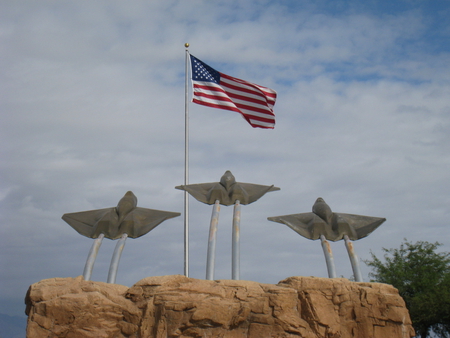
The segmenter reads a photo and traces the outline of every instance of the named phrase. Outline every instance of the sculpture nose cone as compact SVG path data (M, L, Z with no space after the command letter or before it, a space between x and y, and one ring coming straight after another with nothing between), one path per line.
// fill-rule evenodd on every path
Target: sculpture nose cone
M222 185L228 190L231 185L232 185L236 182L234 176L228 169L223 176L222 176L220 181L221 185Z
M117 206L117 211L119 218L126 215L127 214L137 207L137 198L132 191L128 191L122 198L119 202Z
M312 212L318 216L322 219L328 224L331 225L332 218L333 214L330 207L328 205L323 199L324 198L318 197L312 208Z

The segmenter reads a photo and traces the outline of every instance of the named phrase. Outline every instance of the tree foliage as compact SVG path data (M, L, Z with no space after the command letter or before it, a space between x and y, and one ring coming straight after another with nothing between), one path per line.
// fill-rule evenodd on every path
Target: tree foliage
M416 333L422 338L429 337L432 331L443 337L450 337L450 253L446 252L437 253L437 248L442 244L423 241L411 243L405 239L399 249L384 249L384 263L371 252L372 259L364 262L373 269L369 275L372 279L371 281L390 284L398 289L405 302L410 314Z

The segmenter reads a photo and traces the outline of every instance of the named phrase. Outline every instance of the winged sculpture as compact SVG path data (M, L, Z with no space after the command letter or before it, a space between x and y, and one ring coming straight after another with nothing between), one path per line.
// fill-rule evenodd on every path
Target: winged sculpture
M232 234L232 279L239 279L239 262L240 258L239 247L240 220L241 214L240 209L241 205L246 205L256 201L268 192L280 190L278 187L247 183L237 182L233 174L228 169L218 182L184 185L176 186L175 189L184 190L200 202L210 205L214 205L210 225L210 232L208 246L206 274L206 279L210 280L214 280L214 267L215 257L216 235L220 209L220 205L230 206L234 204Z
M313 240L320 239L323 249L327 266L329 278L336 278L336 272L331 248L327 240L336 241L344 239L354 274L355 281L359 282L363 282L361 271L359 265L359 261L353 247L352 240L357 240L366 237L385 221L385 218L358 215L342 213L334 213L322 197L318 197L312 208L312 212L272 217L268 217L268 220L285 224L302 236Z
M227 206L235 204L238 199L243 206L254 202L268 192L280 190L281 189L272 185L270 186L246 183L236 182L234 175L228 170L227 170L220 180L220 182L216 182L176 186L175 188L181 190L185 190L196 199L199 201L209 205L213 205L217 199L221 204Z
M137 199L133 192L129 191L120 199L116 207L64 214L61 218L79 233L84 236L95 239L87 259L84 270L83 276L85 280L90 280L96 257L102 241L104 237L114 240L119 239L113 254L108 275L108 283L115 283L116 276L119 262L127 237L136 238L143 236L167 219L179 216L181 213L157 210L137 207Z
M328 240L335 241L342 240L346 234L350 240L357 240L366 237L385 221L385 218L373 217L350 214L342 213L334 213L322 197L318 197L312 208L312 212L286 215L282 216L268 217L268 220L285 224L302 236L314 240L320 239L321 234Z
M137 199L133 192L128 191L119 202L116 207L64 214L61 218L65 221L80 234L90 238L97 238L102 232L105 237L113 240L119 238L125 233L131 238L137 238L146 234L165 220L181 215L177 212L170 212L158 210L137 207Z

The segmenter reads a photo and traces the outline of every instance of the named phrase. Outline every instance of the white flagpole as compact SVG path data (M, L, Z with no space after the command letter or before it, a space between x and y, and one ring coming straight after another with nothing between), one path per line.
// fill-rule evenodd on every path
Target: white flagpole
M189 108L188 87L189 83L188 79L189 67L189 50L188 52L189 43L185 43L186 52L185 53L185 172L184 185L189 185L189 171L188 169L189 161ZM189 200L189 196L187 190L184 193L184 273L186 277L189 277Z

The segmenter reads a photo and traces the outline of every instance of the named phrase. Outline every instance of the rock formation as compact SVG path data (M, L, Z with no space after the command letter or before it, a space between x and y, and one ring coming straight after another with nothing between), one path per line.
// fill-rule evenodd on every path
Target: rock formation
M194 279L179 275L145 278L131 287L83 280L82 276L75 278L56 278L44 280L30 286L26 299L28 320L27 338L59 337L72 338L114 338L131 337L136 338L197 337L254 338L275 337L292 338L348 338L352 337L371 338L409 338L414 336L409 315L403 300L393 286L376 283L355 283L347 280L309 277L290 277L275 285L247 281L225 280L211 281Z

